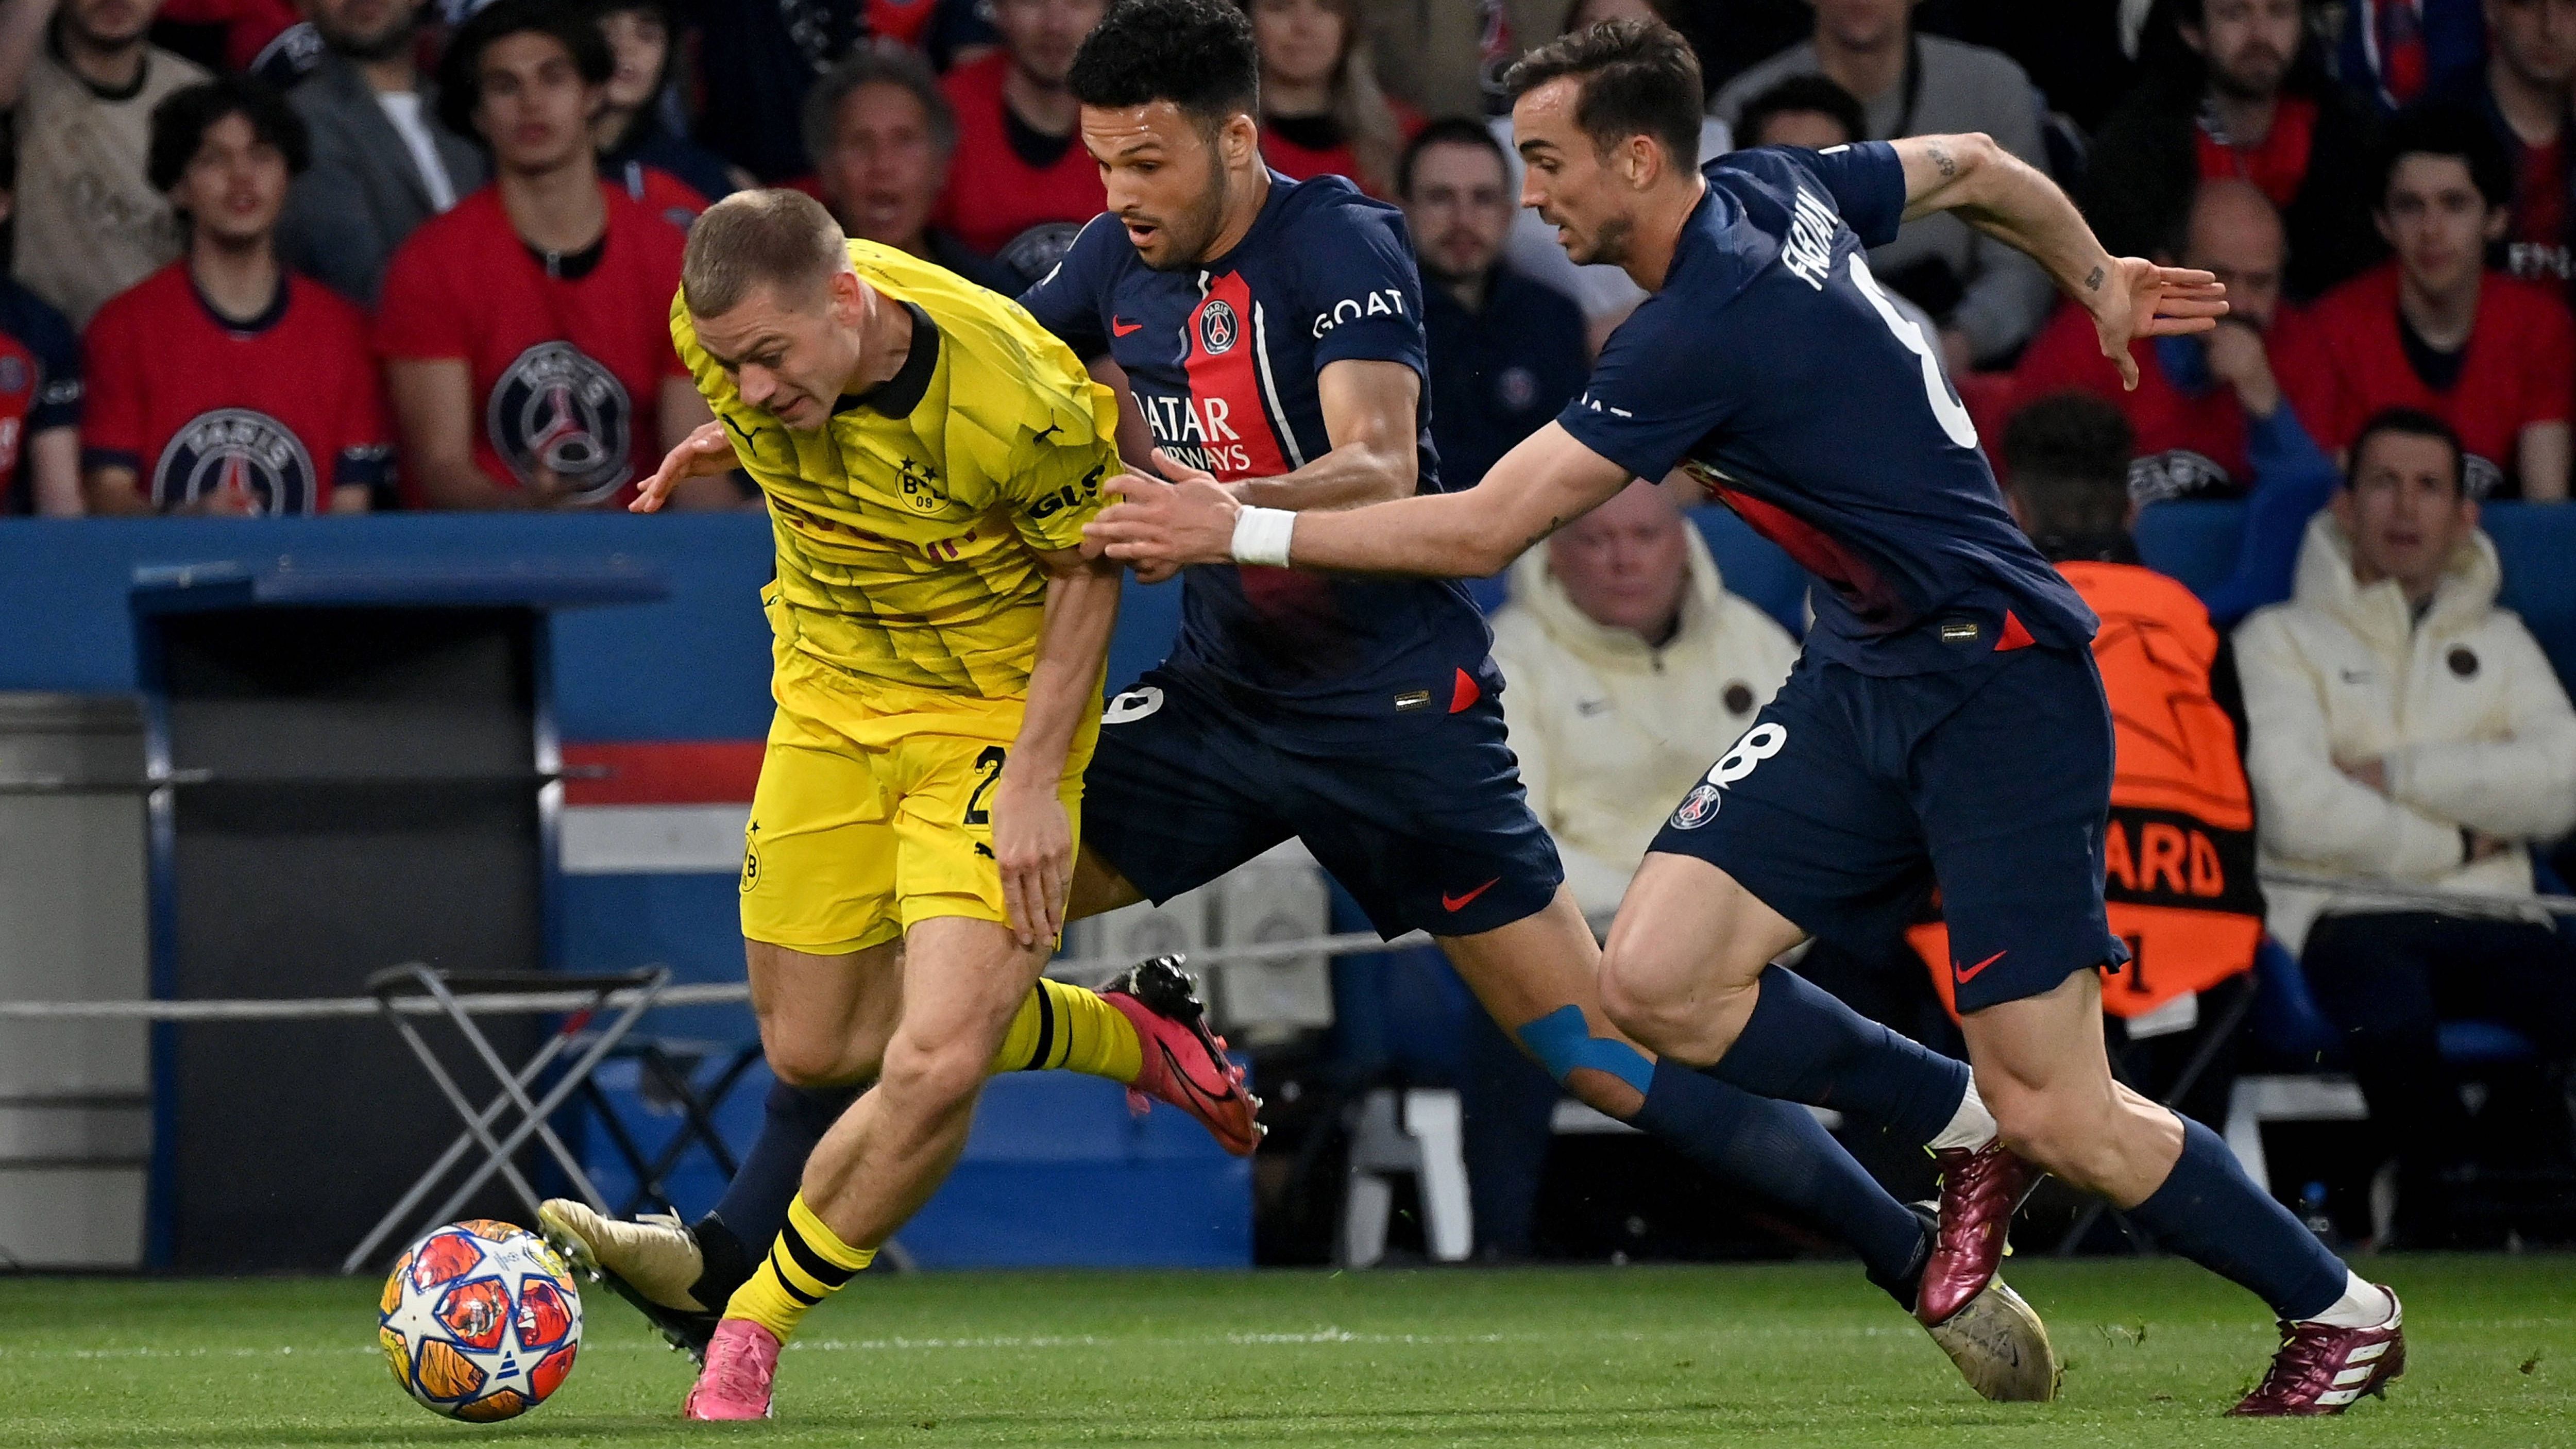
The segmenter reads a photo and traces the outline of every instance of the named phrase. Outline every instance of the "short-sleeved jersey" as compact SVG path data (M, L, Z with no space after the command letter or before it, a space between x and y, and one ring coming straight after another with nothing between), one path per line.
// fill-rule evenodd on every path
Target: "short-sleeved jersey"
M1025 696L1043 616L1047 574L1033 551L1078 548L1082 526L1100 507L1100 486L1117 466L1115 395L1091 379L1073 353L1009 300L892 248L854 239L848 246L859 277L912 315L913 339L898 374L866 394L841 398L824 428L799 433L743 401L733 378L700 346L682 298L672 298L670 334L702 394L733 437L736 453L767 496L776 543L781 643L838 668L857 686L995 699Z
M519 238L491 185L418 228L389 262L380 303L377 344L385 357L397 360L462 359L469 366L477 431L474 459L500 487L519 488L541 466L552 469L584 504L622 503L660 458L660 381L683 374L662 319L678 284L685 234L612 184L602 182L608 220L600 259L578 277L549 275L546 263Z
M1558 419L1575 439L1639 477L1659 478L1678 465L1817 577L1810 650L1869 675L1904 675L1950 669L2024 642L2083 649L2097 627L2093 614L2015 525L1978 445L1973 422L1941 372L1933 340L1897 311L1869 269L1864 249L1893 239L1906 201L1901 162L1889 144L1871 141L1819 153L1780 147L1734 152L1703 168L1708 190L1685 224L1664 285L1611 335L1585 391Z
M62 315L12 278L0 277L0 514L26 514L35 510L33 481L26 463L30 438L53 428L77 427L82 420L83 388L78 339Z
M1107 352L1122 368L1158 447L1224 481L1285 475L1330 451L1317 382L1322 368L1344 359L1396 361L1425 376L1424 412L1430 404L1421 285L1399 211L1366 198L1339 176L1294 183L1273 174L1269 199L1242 242L1226 257L1185 270L1157 271L1144 265L1114 215L1087 225L1061 264L1020 299L1037 319L1087 357ZM1181 633L1167 666L1319 716L1368 717L1450 701L1455 671L1481 669L1491 641L1481 616L1458 584L1220 565L1187 569ZM1418 492L1442 491L1426 416L1419 433Z
M131 467L155 509L168 510L217 492L236 492L260 515L328 512L333 488L376 486L390 467L391 447L380 381L359 309L315 282L286 274L273 304L260 316L240 324L221 317L199 292L184 260L164 268L103 306L86 333L87 415L83 436L85 463Z

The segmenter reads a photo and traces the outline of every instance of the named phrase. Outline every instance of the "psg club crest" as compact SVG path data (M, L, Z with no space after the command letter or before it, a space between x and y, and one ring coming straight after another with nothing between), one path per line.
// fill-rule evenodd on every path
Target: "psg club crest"
M1719 787L1704 781L1692 789L1672 815L1670 822L1671 828L1683 830L1697 829L1709 822L1718 812L1723 799Z
M175 433L162 452L150 479L155 504L167 510L221 492L249 500L251 513L264 516L308 513L316 510L320 484L309 451L291 430L263 413L248 408L223 408L201 414Z
M566 487L573 502L588 504L613 496L629 480L633 408L625 388L609 370L566 341L548 341L527 349L505 369L494 385L487 403L487 433L494 447L521 482L531 482L540 468L551 471Z
M1220 298L1209 301L1200 313L1198 328L1203 351L1209 356L1222 355L1235 345L1240 333L1240 320L1230 303Z

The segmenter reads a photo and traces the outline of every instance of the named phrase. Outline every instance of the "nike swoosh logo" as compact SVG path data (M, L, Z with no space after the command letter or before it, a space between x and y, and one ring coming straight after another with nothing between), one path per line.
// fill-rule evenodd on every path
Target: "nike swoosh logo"
M1143 323L1127 323L1113 315L1112 324L1113 335L1124 337L1142 329Z
M1500 881L1497 876L1461 895L1454 896L1444 893L1441 899L1445 910L1451 913L1456 913L1471 904Z
M1963 985L1971 981L1986 969L2007 954L2006 950L1998 952L1970 967L1962 967L1953 962L1954 977L1957 983Z

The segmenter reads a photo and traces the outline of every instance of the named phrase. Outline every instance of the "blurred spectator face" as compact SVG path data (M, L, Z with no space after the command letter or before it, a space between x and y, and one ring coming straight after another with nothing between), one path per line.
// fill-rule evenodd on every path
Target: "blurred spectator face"
M1601 627L1631 631L1652 642L1661 638L1676 619L1688 584L1687 523L1664 488L1641 479L1556 534L1549 544L1549 568L1578 610Z
M919 98L902 85L880 83L858 86L842 99L835 116L830 150L820 161L817 175L836 215L850 235L901 248L919 241L946 177L947 158L940 153L929 115Z
M2473 181L2467 161L2455 156L2415 153L2402 156L2393 167L2377 218L2380 232L2395 252L2407 278L2421 291L2436 296L2452 295L2478 278L2486 245L2501 236L2509 218L2502 208L2491 207Z
M2246 182L2230 180L2204 183L2194 198L2183 265L2212 272L2226 288L2230 316L2267 331L2279 308L2286 241L2278 213L2258 190Z
M2299 0L2204 0L2202 24L2178 26L2184 41L2203 56L2212 87L2241 99L2260 100L2276 94L2299 50L2302 25Z
M1779 111L1763 119L1759 134L1745 138L1741 144L1750 147L1783 145L1819 150L1848 143L1853 140L1840 120L1829 114L1818 111Z
M1565 33L1572 33L1614 19L1661 20L1649 0L1581 0L1569 14L1565 27Z
M1906 31L1913 0L1813 0L1819 33L1850 50L1875 50L1899 41Z
M1159 271L1188 268L1211 244L1222 227L1230 183L1215 144L1196 121L1172 102L1158 100L1146 106L1115 110L1084 106L1080 130L1085 146L1101 163L1108 212L1118 215L1144 264Z
M63 0L60 15L71 36L96 49L116 49L142 41L158 10L158 0Z
M480 98L474 116L499 168L524 174L546 171L564 165L573 154L588 154L590 120L600 107L599 89L585 82L574 59L561 41L539 32L520 32L504 36L487 46L479 59Z
M627 112L638 111L650 103L659 87L669 52L668 30L661 14L649 8L610 11L601 16L600 27L614 58L614 69L605 89L606 104L612 109Z
M2487 0L2485 7L2490 43L2507 66L2527 84L2542 88L2566 87L2576 72L2576 0Z
M1349 29L1343 14L1326 0L1254 0L1249 12L1266 81L1294 87L1329 84L1341 61Z
M1081 40L1098 24L1105 10L1106 0L992 0L993 22L1013 63L1031 79L1051 88L1063 85Z
M1513 107L1513 136L1526 165L1520 206L1535 209L1543 220L1557 229L1557 239L1575 264L1620 264L1627 256L1634 225L1627 189L1576 121L1581 86L1575 77L1560 77L1523 93Z
M413 0L305 0L304 12L325 44L333 51L362 60L386 59L411 43L417 7Z
M2404 432L2384 431L2368 435L2354 458L2347 486L2332 500L2336 515L2352 542L2355 579L2364 586L2395 578L2412 598L2428 597L2455 548L2477 524L2477 504L2462 495L2459 458L2442 438Z
M249 248L263 244L272 232L287 195L290 173L285 157L276 146L260 138L248 117L237 113L225 116L206 129L197 151L171 193L172 207L189 215L192 231L228 248Z
M1506 172L1501 159L1483 147L1461 144L1437 144L1426 147L1415 159L1412 189L1404 202L1409 224L1425 268L1445 278L1479 278L1492 268L1501 253L1513 219Z

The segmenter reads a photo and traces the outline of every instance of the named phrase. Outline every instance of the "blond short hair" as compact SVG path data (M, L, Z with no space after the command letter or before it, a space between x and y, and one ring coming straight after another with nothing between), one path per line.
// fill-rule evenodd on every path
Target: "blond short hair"
M848 266L845 232L826 207L803 192L781 189L740 191L710 206L691 226L683 257L682 290L691 314L719 318L741 304L755 287L767 285L786 295L818 291L831 276Z

